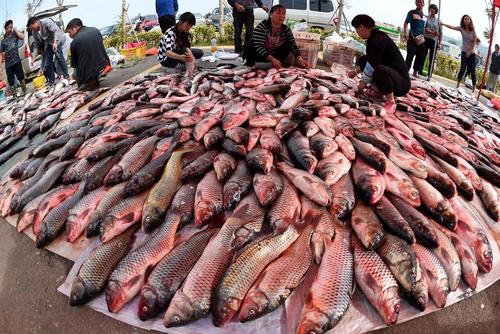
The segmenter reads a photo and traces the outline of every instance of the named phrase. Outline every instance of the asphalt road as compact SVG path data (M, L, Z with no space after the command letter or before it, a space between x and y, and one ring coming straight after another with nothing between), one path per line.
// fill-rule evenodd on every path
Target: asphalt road
M0 334L21 334L26 333L49 334L111 333L115 334L136 333L151 333L119 322L111 318L85 307L69 307L67 297L55 291L64 280L72 266L72 262L45 250L36 249L34 243L26 235L18 233L0 217ZM487 289L461 302L430 315L374 332L378 334L405 334L444 333L465 334L500 333L500 321L498 316L500 312L500 281ZM112 87L156 64L154 57L148 57L132 68L115 70L103 81L101 85Z

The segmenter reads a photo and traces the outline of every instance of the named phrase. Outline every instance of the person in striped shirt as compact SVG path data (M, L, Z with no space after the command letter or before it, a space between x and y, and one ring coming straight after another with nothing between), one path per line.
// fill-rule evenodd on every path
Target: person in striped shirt
M251 40L246 47L244 55L247 65L252 66L257 62L269 62L273 67L278 69L284 66L308 67L307 62L302 58L291 29L284 24L286 16L286 8L281 5L274 5L269 12L269 18L259 23L255 29Z
M174 68L178 65L195 62L193 61L202 57L204 53L203 50L199 49L191 48L191 36L189 31L196 23L196 17L190 12L186 12L181 15L177 24L167 30L160 41L158 49L158 59L161 65L165 67Z

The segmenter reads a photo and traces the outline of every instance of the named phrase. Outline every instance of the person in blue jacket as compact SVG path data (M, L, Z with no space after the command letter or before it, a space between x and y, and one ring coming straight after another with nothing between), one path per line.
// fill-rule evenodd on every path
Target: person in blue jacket
M159 24L163 34L170 28L174 26L176 22L175 17L178 11L178 0L156 0L156 11L158 18Z

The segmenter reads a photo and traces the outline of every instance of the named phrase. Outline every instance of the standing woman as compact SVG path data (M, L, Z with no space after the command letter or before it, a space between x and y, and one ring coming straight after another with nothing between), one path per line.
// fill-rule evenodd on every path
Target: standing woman
M477 63L475 51L477 37L472 20L469 15L464 15L460 22L460 26L453 26L443 23L442 25L450 29L460 31L462 38L461 66L458 74L457 83L457 88L459 88L461 82L466 70L471 74L471 78L473 85L472 91L474 92L476 85L476 73L475 68Z
M438 8L435 4L431 4L428 9L429 13L426 23L424 32L425 42L425 50L423 58L425 63L425 59L429 54L429 63L428 72L432 67L434 60L434 51L436 47L436 41L438 49L440 47L442 39L442 30L436 15L438 12ZM419 74L423 75L422 70Z
M424 0L416 0L415 2L416 8L408 12L403 26L404 32L404 37L407 42L407 50L406 63L408 70L410 69L414 58L415 58L413 65L413 76L418 78L418 75L422 70L425 58L424 51L425 53L425 42L424 31L425 23L423 11ZM407 29L408 23L410 26L410 31L408 35Z

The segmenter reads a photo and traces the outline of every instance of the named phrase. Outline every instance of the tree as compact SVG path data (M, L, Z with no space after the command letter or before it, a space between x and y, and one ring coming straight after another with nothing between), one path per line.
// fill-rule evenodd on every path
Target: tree
M32 17L40 6L41 6L43 0L27 0L26 7L25 11L28 17Z

